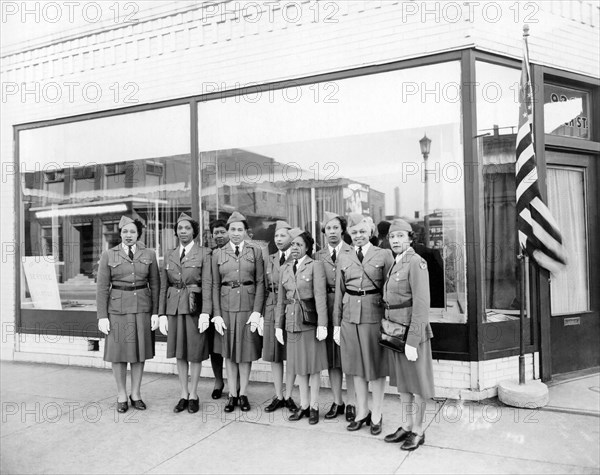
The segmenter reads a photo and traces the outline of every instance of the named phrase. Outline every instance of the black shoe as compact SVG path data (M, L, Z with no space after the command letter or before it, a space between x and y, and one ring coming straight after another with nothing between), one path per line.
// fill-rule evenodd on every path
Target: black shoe
M211 395L212 399L219 399L222 397L222 393L224 388L224 384L223 384L220 389L216 388L213 390Z
M310 417L310 408L305 408L307 409L299 409L294 412L289 418L289 421L297 421L303 418L304 417Z
M143 401L144 400L138 399L140 400L133 400L131 396L130 395L131 406L138 410L145 410L148 408L147 407Z
M371 424L371 414L370 410L366 417L360 420L355 420L350 423L347 427L348 432L349 431L356 431L360 429L364 423L368 426Z
M189 400L188 408L188 412L191 413L197 413L199 410L199 396L198 398Z
M276 397L274 397L271 403L266 407L265 407L264 411L268 413L273 412L278 409L282 408L286 405L286 401L282 398L283 399L279 399Z
M406 439L403 444L400 448L406 451L411 451L416 449L425 442L425 438L424 434L418 435L412 431Z
M401 427L399 427L394 433L386 435L384 439L385 442L390 443L398 443L403 441L408 437L411 432L406 430Z
M291 412L295 412L299 409L298 407L291 397L290 397L286 400L285 401L285 405L288 409Z
M240 405L240 409L245 412L250 411L251 407L247 397L246 395L242 395L239 397Z
M355 420L356 414L355 410L355 406L351 405L346 405L346 410L345 415L347 423L348 422L352 422Z
M232 412L237 404L238 404L238 398L230 395L228 398L227 403L224 408L224 412Z
M343 402L340 406L334 402L331 407L329 411L325 414L324 419L333 419L337 417L339 415L341 415L345 413L345 405Z
M188 406L188 399L181 398L174 408L173 410L176 414L177 413L184 411Z
M310 425L314 425L318 423L319 421L319 410L317 409L310 408L309 415L309 423Z
M117 401L117 412L122 413L123 413L127 412L128 408L128 403L127 401L121 402Z
M382 415L379 422L379 423L376 424L371 421L370 431L371 435L379 435L382 431Z

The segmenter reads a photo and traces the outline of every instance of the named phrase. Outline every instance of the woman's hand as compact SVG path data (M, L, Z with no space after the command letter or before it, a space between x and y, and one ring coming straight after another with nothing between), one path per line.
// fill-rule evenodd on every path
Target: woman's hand
M316 337L318 341L322 341L326 339L327 337L328 331L326 326L318 326L317 329L316 333Z
M250 324L251 332L255 332L259 327L260 321L261 316L259 312L252 312L249 317L246 323L246 324ZM262 329L259 331L259 335L261 335Z
M279 328L276 328L275 331L275 335L278 342L282 345L284 345L283 329Z
M157 314L153 314L151 317L151 330L154 331L159 328L159 317Z
M212 320L210 321L214 323L216 331L221 335L224 335L224 330L228 329L227 328L222 317L220 316L216 316L211 319Z
M263 336L264 332L264 318L262 315L259 320L258 328L258 332L260 336Z
M408 360L411 361L415 361L418 359L418 355L417 348L414 347L406 344L405 349L405 354Z
M165 315L161 315L159 318L159 329L162 334L166 336L167 336L168 330L168 317Z
M341 327L339 326L334 326L333 333L333 338L335 343L339 346L340 346L340 335Z
M110 323L109 318L102 318L98 320L98 327L99 331L100 331L106 335L108 335L108 334L110 330Z
M202 313L199 315L198 326L199 333L202 333L208 329L210 323L210 319L209 314L205 313Z

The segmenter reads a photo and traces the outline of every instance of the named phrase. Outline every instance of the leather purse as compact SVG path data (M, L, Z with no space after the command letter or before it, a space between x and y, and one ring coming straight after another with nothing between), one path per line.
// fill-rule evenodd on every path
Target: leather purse
M317 326L318 322L318 314L316 308L316 303L314 298L310 298L308 299L300 299L300 307L302 311L303 321L304 324L312 326Z
M201 312L201 291L199 288L198 290L188 287L188 301L189 311L190 315L194 316L198 316Z
M381 321L380 332L378 343L383 347L399 353L404 353L405 351L406 340L409 332L409 326L389 320L384 317Z

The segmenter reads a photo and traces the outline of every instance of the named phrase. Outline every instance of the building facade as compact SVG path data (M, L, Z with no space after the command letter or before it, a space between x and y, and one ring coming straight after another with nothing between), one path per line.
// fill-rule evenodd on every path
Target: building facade
M600 130L595 123L599 113L599 6L593 2L419 2L362 1L224 2L160 2L153 8L89 24L75 32L17 44L2 53L3 112L2 117L2 359L40 361L103 367L103 340L95 325L95 269L101 252L118 242L117 222L121 213L135 214L146 224L143 241L161 257L177 244L172 226L181 212L191 213L202 225L200 244L211 246L209 225L237 209L249 218L252 240L268 247L278 218L310 231L321 246L320 222L325 211L371 215L375 224L398 215L412 222L422 245L434 250L439 260L431 315L437 396L480 399L495 395L497 382L518 375L520 280L525 278L528 292L525 343L527 378L552 379L552 375L600 365L600 293L598 237ZM515 150L523 23L531 26L529 42L535 95L535 142L542 192L561 229L570 259L566 271L554 277L530 262L525 277L519 272L516 232ZM166 344L158 338L157 357L146 365L150 371L175 372L175 363L164 358ZM253 380L269 380L269 367L260 361L253 366ZM424 154L420 143L426 135L431 148Z

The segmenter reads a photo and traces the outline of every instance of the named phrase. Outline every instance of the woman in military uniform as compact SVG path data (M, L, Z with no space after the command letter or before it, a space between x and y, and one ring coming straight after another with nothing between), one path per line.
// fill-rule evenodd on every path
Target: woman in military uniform
M278 250L273 254L265 256L265 307L263 312L264 326L262 360L271 363L271 368L275 389L275 396L270 404L264 408L265 412L272 412L285 406L292 412L298 408L291 397L295 376L288 368L286 376L286 398L283 394L283 385L284 367L283 362L286 358L285 346L277 341L275 335L275 312L280 280L280 268L290 259L290 248L291 238L289 232L291 227L286 221L277 221L275 225L274 243Z
M176 221L175 232L179 242L179 246L167 253L161 275L161 285L159 305L160 323L160 331L167 336L167 358L176 358L181 390L181 396L173 411L179 413L186 409L192 414L199 411L199 398L197 390L203 360L209 359L209 345L206 331L209 325L209 315L212 311L211 251L194 243L194 239L199 235L199 224L183 212ZM191 390L188 384L188 370L191 377Z
M410 245L413 238L411 226L405 220L397 219L392 222L389 232L389 239L392 250L397 254L394 264L389 273L384 288L384 295L386 318L392 317L394 322L405 324L409 328L406 340L405 354L386 349L390 367L390 385L396 386L400 395L402 408L412 408L403 415L402 421L407 421L405 427L399 427L396 432L385 436L385 442L396 443L403 442L401 450L414 450L425 442L423 428L426 400L434 396L434 385L430 339L433 335L429 321L430 299L429 279L426 261L418 255Z
M328 360L328 370L331 388L334 400L330 410L324 415L325 419L333 419L345 412L347 421L352 422L355 417L355 400L354 381L352 376L346 376L347 393L349 402L346 406L342 399L342 368L340 348L333 340L333 312L335 296L335 279L337 262L341 254L352 252L352 248L341 239L347 228L347 222L345 218L334 213L326 211L324 215L324 223L321 229L327 240L327 245L315 255L315 259L323 262L326 274L327 284L328 332L326 341Z
M229 396L224 412L232 412L238 403L242 411L249 411L251 407L247 395L247 390L252 362L260 358L264 320L261 315L264 301L264 267L261 248L243 240L247 235L248 225L245 217L238 212L233 212L227 222L227 227L230 240L228 244L214 251L212 260L214 316L212 320L218 333L223 336L222 351L226 366L229 390ZM237 386L238 373L240 377L239 389ZM239 402L237 395L239 390Z
M283 330L287 332L287 371L298 376L301 407L290 416L289 421L296 421L305 417L309 417L309 424L316 424L319 420L318 398L320 385L320 372L328 367L325 339L327 335L326 278L322 262L313 260L310 256L314 241L308 232L304 232L300 229L295 228L290 231L292 239L291 256L294 260L283 265L281 273L276 314L276 337L280 344L284 344ZM313 300L317 315L312 324L304 323L308 313L307 304L303 300ZM310 382L310 399L309 396L309 380Z
M97 283L97 312L99 330L105 334L104 360L112 363L112 368L118 389L117 412L126 412L128 407L126 383L127 363L131 363L131 394L129 398L133 407L140 410L147 409L141 397L141 383L145 359L154 358L154 331L159 326L158 311L160 280L155 251L147 248L139 240L144 225L139 221L122 215L118 226L122 243L102 253L99 265Z
M348 228L354 247L353 251L343 254L339 257L336 273L336 289L333 318L334 322L334 341L340 345L343 371L347 374L353 375L357 402L356 419L347 426L348 431L359 430L363 424L371 425L371 434L378 435L382 429L382 408L387 367L387 356L379 345L380 323L383 315L382 290L387 273L393 263L392 251L382 249L373 245L369 242L375 227L360 214L350 213L348 220ZM373 394L373 408L371 413L368 408L368 385L370 381Z

